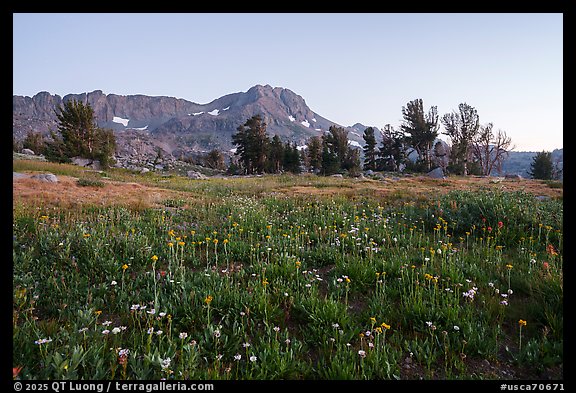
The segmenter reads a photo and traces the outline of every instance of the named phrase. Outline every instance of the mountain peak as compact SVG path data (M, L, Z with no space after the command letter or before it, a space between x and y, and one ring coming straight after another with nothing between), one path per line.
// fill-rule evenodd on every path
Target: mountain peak
M91 105L98 126L113 129L118 137L124 140L123 145L133 145L134 152L138 152L138 146L134 145L134 133L139 133L140 137L150 139L151 143L174 155L190 151L201 152L216 149L227 151L232 148L231 135L253 115L261 115L266 123L269 135L279 135L284 141L296 143L301 146L311 137L321 135L328 130L330 126L337 124L313 112L307 105L303 97L286 88L257 84L245 92L232 93L213 100L206 104L199 104L178 98L160 96L104 94L101 90L76 94L69 94L61 98L46 92L38 94L32 98L13 96L13 134L16 140L22 140L30 129L46 134L53 128L57 121L53 110L63 102L73 98Z

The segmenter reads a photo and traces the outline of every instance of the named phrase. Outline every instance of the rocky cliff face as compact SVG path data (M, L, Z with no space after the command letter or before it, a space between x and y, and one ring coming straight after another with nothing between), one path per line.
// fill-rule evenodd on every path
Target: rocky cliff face
M214 148L225 151L232 149L231 138L236 129L254 115L259 114L265 119L268 135L279 135L283 139L303 146L311 136L321 135L333 125L339 125L311 111L301 96L285 88L257 85L247 91L226 95L206 104L199 104L182 99L162 96L128 95L105 94L99 90L88 93L70 94L62 97L45 92L38 93L33 97L13 96L13 136L20 141L31 131L46 133L57 128L56 108L69 100L77 100L90 104L94 111L98 126L112 129L116 132L120 152L141 150L140 154L145 154L160 148L167 154L177 156L208 151ZM363 145L362 131L357 127L349 132L349 139L356 145Z

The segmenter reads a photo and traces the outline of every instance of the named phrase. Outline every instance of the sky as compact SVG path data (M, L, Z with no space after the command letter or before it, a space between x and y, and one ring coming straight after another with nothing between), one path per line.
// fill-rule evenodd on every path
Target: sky
M402 108L414 99L422 99L425 111L435 105L440 116L458 110L458 104L465 103L477 109L482 126L492 122L494 131L502 130L511 138L515 151L549 151L563 147L563 13L184 13L13 13L13 95L31 96L43 91L60 96L102 90L105 94L169 96L204 104L227 94L246 91L256 84L287 88L303 97L312 111L342 126L350 126L356 123L382 128L388 123L397 128L402 122Z

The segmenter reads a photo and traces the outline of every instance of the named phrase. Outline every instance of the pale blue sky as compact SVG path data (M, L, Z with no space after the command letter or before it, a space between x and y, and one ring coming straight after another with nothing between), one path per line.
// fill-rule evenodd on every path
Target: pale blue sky
M563 147L563 13L375 13L281 13L211 14L129 13L41 14L13 14L13 95L32 96L41 91L61 95L102 90L105 94L171 96L205 104L223 95L247 90L257 83L287 88L302 96L310 108L321 116L344 126L360 123L381 128L388 123L398 127L402 119L401 109L411 100L422 97L426 110L435 104L440 115L454 111L462 101L477 108L482 125L491 122L510 136L517 151L548 151Z

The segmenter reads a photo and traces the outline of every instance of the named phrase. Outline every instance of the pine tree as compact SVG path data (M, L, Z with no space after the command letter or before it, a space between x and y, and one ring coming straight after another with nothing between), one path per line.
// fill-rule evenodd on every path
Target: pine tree
M285 142L284 147L283 161L282 163L283 169L292 173L297 174L301 172L301 162L300 153L295 143L290 144L289 142Z
M364 130L363 138L365 142L365 145L363 149L364 155L364 170L373 170L373 171L377 169L376 156L377 158L376 146L377 144L373 127L369 127Z
M50 160L61 162L70 162L71 158L78 157L96 160L99 160L101 165L105 168L109 166L113 163L113 158L116 148L116 141L115 136L112 130L99 128L96 123L94 116L94 112L91 106L76 100L71 100L66 102L55 111L58 121L58 132L50 131L52 141L47 142L45 146L45 156Z
M379 170L396 172L400 170L401 165L405 163L407 157L406 150L405 135L400 131L396 131L390 124L386 124L382 130L382 138L381 145L378 152L377 167Z
M418 160L429 170L431 169L430 158L430 151L434 142L438 135L439 126L436 106L432 106L427 114L424 113L423 103L422 99L417 99L408 102L406 107L402 107L402 112L404 120L401 129L406 136L408 142L416 151L418 155Z
M268 157L267 172L272 173L280 173L283 169L283 162L284 158L285 150L283 143L278 135L274 135L269 145L268 153Z
M232 135L232 143L238 147L234 155L240 155L240 161L244 168L245 174L251 174L255 173L262 174L265 169L267 157L268 146L270 142L269 138L266 132L266 124L260 115L255 115L246 121L246 123L237 128L237 133Z
M552 159L550 152L543 151L538 153L533 157L533 161L531 164L531 168L529 173L532 179L551 180L554 178L554 171Z
M307 145L307 151L306 149L307 154L308 166L313 172L317 172L321 171L322 167L322 159L323 145L322 138L318 136L314 136L309 139Z
M479 117L475 108L465 103L459 104L459 113L453 112L449 114L445 114L442 118L442 122L446 130L445 134L451 138L452 146L452 155L451 160L457 168L462 168L462 172L464 176L468 176L469 162L472 155L473 143L478 134L480 125L479 121Z

